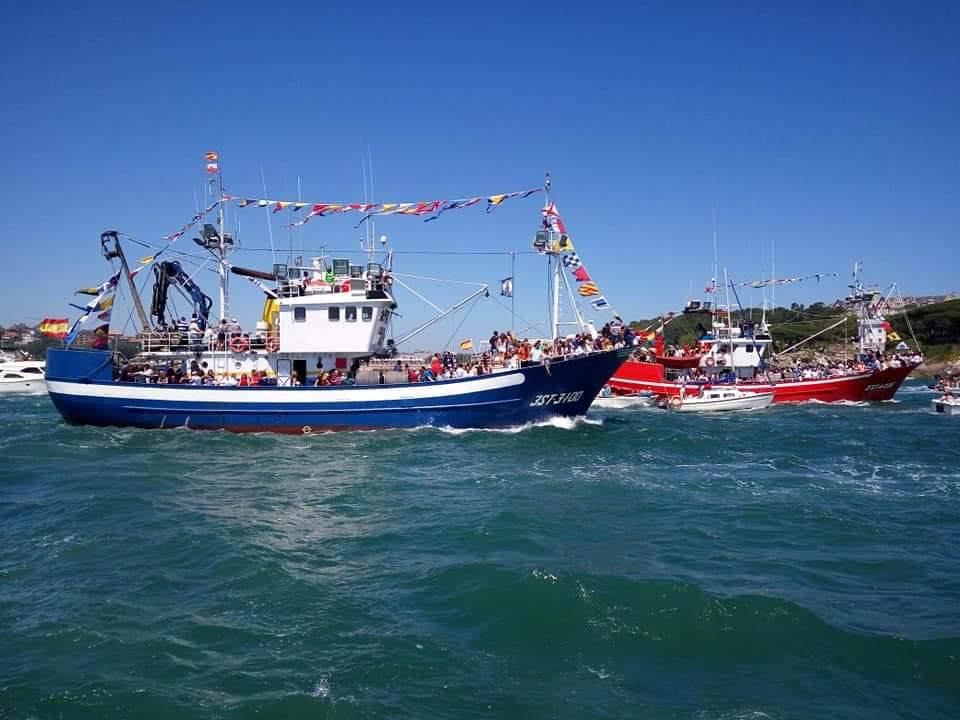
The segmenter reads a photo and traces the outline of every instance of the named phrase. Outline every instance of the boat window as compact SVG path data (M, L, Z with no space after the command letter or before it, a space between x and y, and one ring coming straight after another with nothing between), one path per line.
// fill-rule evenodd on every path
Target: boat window
M3 377L6 379L23 379L23 376L17 373L14 373L10 372L12 373L8 373Z
M304 322L306 318L306 307L299 306L294 308L294 320L297 322Z
M42 369L35 367L25 367L20 369L20 372L24 373L35 374L42 374Z
M332 322L336 322L340 320L340 308L336 306L332 306L328 308L328 320Z
M355 322L357 319L357 306L347 306L345 309L345 320L349 322Z
M373 317L373 308L366 306L362 307L361 316L362 321L367 322L372 321Z

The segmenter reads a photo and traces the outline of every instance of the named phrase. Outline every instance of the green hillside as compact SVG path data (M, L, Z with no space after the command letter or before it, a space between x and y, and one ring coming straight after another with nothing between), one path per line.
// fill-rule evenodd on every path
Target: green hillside
M788 308L781 307L767 311L767 321L771 326L775 350L781 350L812 335L845 317L847 321L810 342L809 347L822 347L838 343L857 334L856 318L841 307L819 303L807 306L795 304ZM909 319L920 345L928 356L940 358L953 356L960 345L960 299L909 309ZM667 325L664 333L666 342L675 345L694 344L704 328L709 328L711 317L707 314L677 316ZM913 345L904 315L893 315L888 318L895 331L905 340ZM759 323L763 311L755 308L748 308L741 312L732 312L733 323L740 322L741 317ZM638 329L659 325L660 318L631 321L631 326Z

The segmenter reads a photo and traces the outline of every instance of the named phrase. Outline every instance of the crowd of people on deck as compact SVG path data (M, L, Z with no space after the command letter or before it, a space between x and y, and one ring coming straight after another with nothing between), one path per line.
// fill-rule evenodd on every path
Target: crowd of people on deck
M119 367L115 379L121 382L132 382L154 384L237 386L263 386L276 385L276 378L258 370L240 373L216 373L206 361L200 362L194 360L188 363L180 360L173 360L168 362L130 362Z
M488 342L488 349L462 363L454 353L447 351L434 354L428 362L416 367L402 366L409 383L428 382L491 374L503 370L510 370L541 363L547 363L578 356L636 345L639 341L631 329L619 321L613 321L604 325L600 332L594 336L589 333L581 333L552 340L541 340L520 338L511 331L493 332ZM401 370L398 365L393 370Z
M267 335L263 330L258 330L251 334L245 331L235 317L230 320L222 319L218 324L209 324L203 327L197 315L193 314L189 322L184 315L169 326L163 321L157 331L159 343L172 349L188 349L194 352L200 352L209 350L222 351L230 347L231 343L239 339L245 348L262 349L266 347Z

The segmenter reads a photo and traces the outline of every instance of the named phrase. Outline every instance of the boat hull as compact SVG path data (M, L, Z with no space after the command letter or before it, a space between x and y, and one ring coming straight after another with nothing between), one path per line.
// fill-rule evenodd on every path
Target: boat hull
M776 383L762 382L744 382L737 385L739 389L751 392L774 392L774 403L819 401L824 402L870 402L890 400L916 365L906 365L899 368L891 368L853 375L814 380L781 381ZM625 393L648 391L660 395L674 396L680 394L680 385L666 380L660 364L629 360L621 366L610 380L610 385L616 392Z
M47 391L43 377L32 377L19 380L0 380L0 395L13 394L41 394Z
M954 415L960 415L960 401L956 400L951 400L945 401L941 398L932 401L932 405L934 413L953 416Z
M53 403L67 423L120 427L218 429L240 432L276 432L306 434L323 431L433 425L457 428L491 428L515 426L559 416L570 417L582 416L629 351L624 350L605 352L478 377L428 383L391 385L319 387L227 387L113 382L111 356L105 352L50 350L47 357L47 387Z

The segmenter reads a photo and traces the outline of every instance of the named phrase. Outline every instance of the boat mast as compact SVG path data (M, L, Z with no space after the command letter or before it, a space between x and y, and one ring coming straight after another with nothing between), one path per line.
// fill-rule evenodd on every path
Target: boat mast
M559 317L560 301L559 297L562 267L559 254L552 252L547 255L554 263L554 271L552 281L552 340L556 340L559 336L559 329L560 321ZM549 172L546 172L544 189L546 206L549 206L552 184Z
M718 280L718 243L717 228L715 208L712 207L713 241L713 246L714 262L713 267L712 282L711 284L715 293L716 289L716 283Z
M858 342L859 352L861 356L865 354L866 350L864 326L865 322L868 318L867 305L864 298L864 292L862 282L862 262L858 260L855 263L853 277L853 295L857 310L858 328Z
M728 335L732 343L732 316L730 307L729 294L730 285L726 267L724 271L725 287L725 291L727 314Z
M222 165L218 159L217 171L219 200L219 231L218 262L219 288L220 320L226 319L228 309L226 259L225 234L225 208L222 178Z

